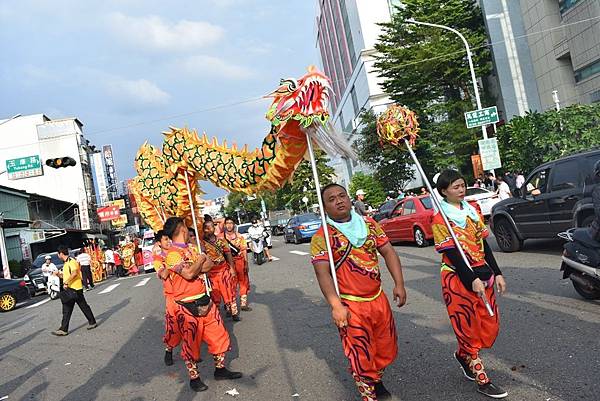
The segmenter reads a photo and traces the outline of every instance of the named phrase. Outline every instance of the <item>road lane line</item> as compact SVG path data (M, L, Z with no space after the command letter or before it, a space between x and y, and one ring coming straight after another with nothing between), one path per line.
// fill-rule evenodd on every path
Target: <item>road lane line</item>
M290 253L296 254L302 256L309 255L309 253L301 251L295 250L293 250L291 251L288 252Z
M25 309L33 308L44 304L50 301L51 300L49 297L41 301L31 305L25 307Z
M121 284L119 283L115 283L117 284L113 284L107 287L98 294L101 294L108 293L112 291Z
M274 261L278 261L281 259L275 256L272 256L272 260Z
M136 287L140 287L146 285L151 278L150 276L149 278L145 278L139 282L139 283L134 286Z

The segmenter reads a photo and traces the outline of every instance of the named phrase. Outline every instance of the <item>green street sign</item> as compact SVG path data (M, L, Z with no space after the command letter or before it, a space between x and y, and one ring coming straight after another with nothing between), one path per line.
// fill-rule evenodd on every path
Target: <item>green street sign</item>
M470 111L465 113L465 119L467 128L473 128L486 125L497 123L499 120L499 118L496 105L488 108L478 110Z
M6 169L8 176L8 180L14 180L26 178L43 175L43 171L39 155L33 155L35 156L30 156L13 159L6 160Z
M479 149L480 154L483 167L484 170L490 170L497 169L502 167L500 155L497 140L496 138L490 138L488 139L482 139L478 141Z

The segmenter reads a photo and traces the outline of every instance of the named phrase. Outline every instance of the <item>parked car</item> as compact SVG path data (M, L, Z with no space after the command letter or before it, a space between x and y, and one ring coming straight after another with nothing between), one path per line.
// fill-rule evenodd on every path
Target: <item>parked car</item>
M466 193L465 200L469 202L477 202L480 208L482 215L486 218L491 215L491 210L494 205L500 201L499 197L496 193L483 188L473 187L467 187Z
M30 298L30 294L27 287L27 283L23 280L15 280L0 278L0 311L5 312L13 310L19 302L22 302Z
M379 207L377 212L373 215L373 219L378 222L386 218L389 218L392 212L401 201L402 200L392 199L385 202Z
M321 226L321 219L316 213L307 213L305 214L298 215L289 219L286 225L284 233L284 240L286 243L293 242L296 244L311 238Z
M592 224L594 217L591 195L595 185L593 174L593 166L600 158L600 148L561 158L541 165L532 171L521 188L516 191L516 196L499 202L492 209L490 225L499 246L505 252L515 252L522 248L524 240L532 238L552 238L572 227L586 227Z
M247 242L249 238L248 231L249 227L253 224L249 223L243 223L245 224L241 224L237 225L238 232Z
M399 242L404 241L416 243L420 247L427 246L433 238L433 234L431 226L434 210L430 195L422 195L414 197L407 197L398 203L391 213L389 218L383 219L380 224L391 242Z

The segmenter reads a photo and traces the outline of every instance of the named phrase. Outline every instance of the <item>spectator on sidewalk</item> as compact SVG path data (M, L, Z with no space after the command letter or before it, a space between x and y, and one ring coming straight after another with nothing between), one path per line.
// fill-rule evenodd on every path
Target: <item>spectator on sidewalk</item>
M365 216L368 215L367 209L365 204L364 201L366 193L361 189L360 189L356 191L356 199L354 203L354 208L357 213L361 216Z
M60 293L60 297L62 302L62 322L60 328L51 334L58 336L64 336L68 335L69 324L75 304L77 304L88 321L88 331L97 327L97 323L90 307L87 303L84 296L80 265L75 259L69 256L69 249L65 246L60 246L58 250L58 257L64 262L63 269L63 289Z
M502 200L512 197L512 192L509 186L505 181L504 177L500 176L498 176L496 180L497 181L498 191L499 198Z
M112 249L108 248L105 251L105 261L107 273L107 277L109 275L113 275L114 273L115 262L114 257L114 253Z
M87 253L87 249L85 246L82 251L77 255L76 259L79 264L81 269L83 285L87 291L94 288L93 278L91 268L91 256Z

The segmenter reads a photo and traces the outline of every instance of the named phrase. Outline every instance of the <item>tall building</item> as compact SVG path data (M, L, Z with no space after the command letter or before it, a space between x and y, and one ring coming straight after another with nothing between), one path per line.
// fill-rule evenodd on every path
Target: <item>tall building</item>
M351 141L358 126L360 113L365 110L383 111L391 101L381 88L381 81L374 69L374 46L382 30L378 23L390 22L394 4L399 4L399 1L387 0L317 0L316 31L316 45L320 52L322 69L331 78L334 95L332 99L332 122L336 128L347 135ZM340 184L347 186L354 171L362 171L367 169L358 163L339 158L331 160Z
M118 181L116 172L116 168L113 155L112 144L102 146L102 152L106 171L107 183L107 191L110 199L114 199L120 195L119 181Z
M507 120L516 115L523 115L530 110L543 111L555 107L555 95L563 106L578 103L600 102L600 0L520 0L480 0L486 21L493 53L495 72L498 83L498 105Z

